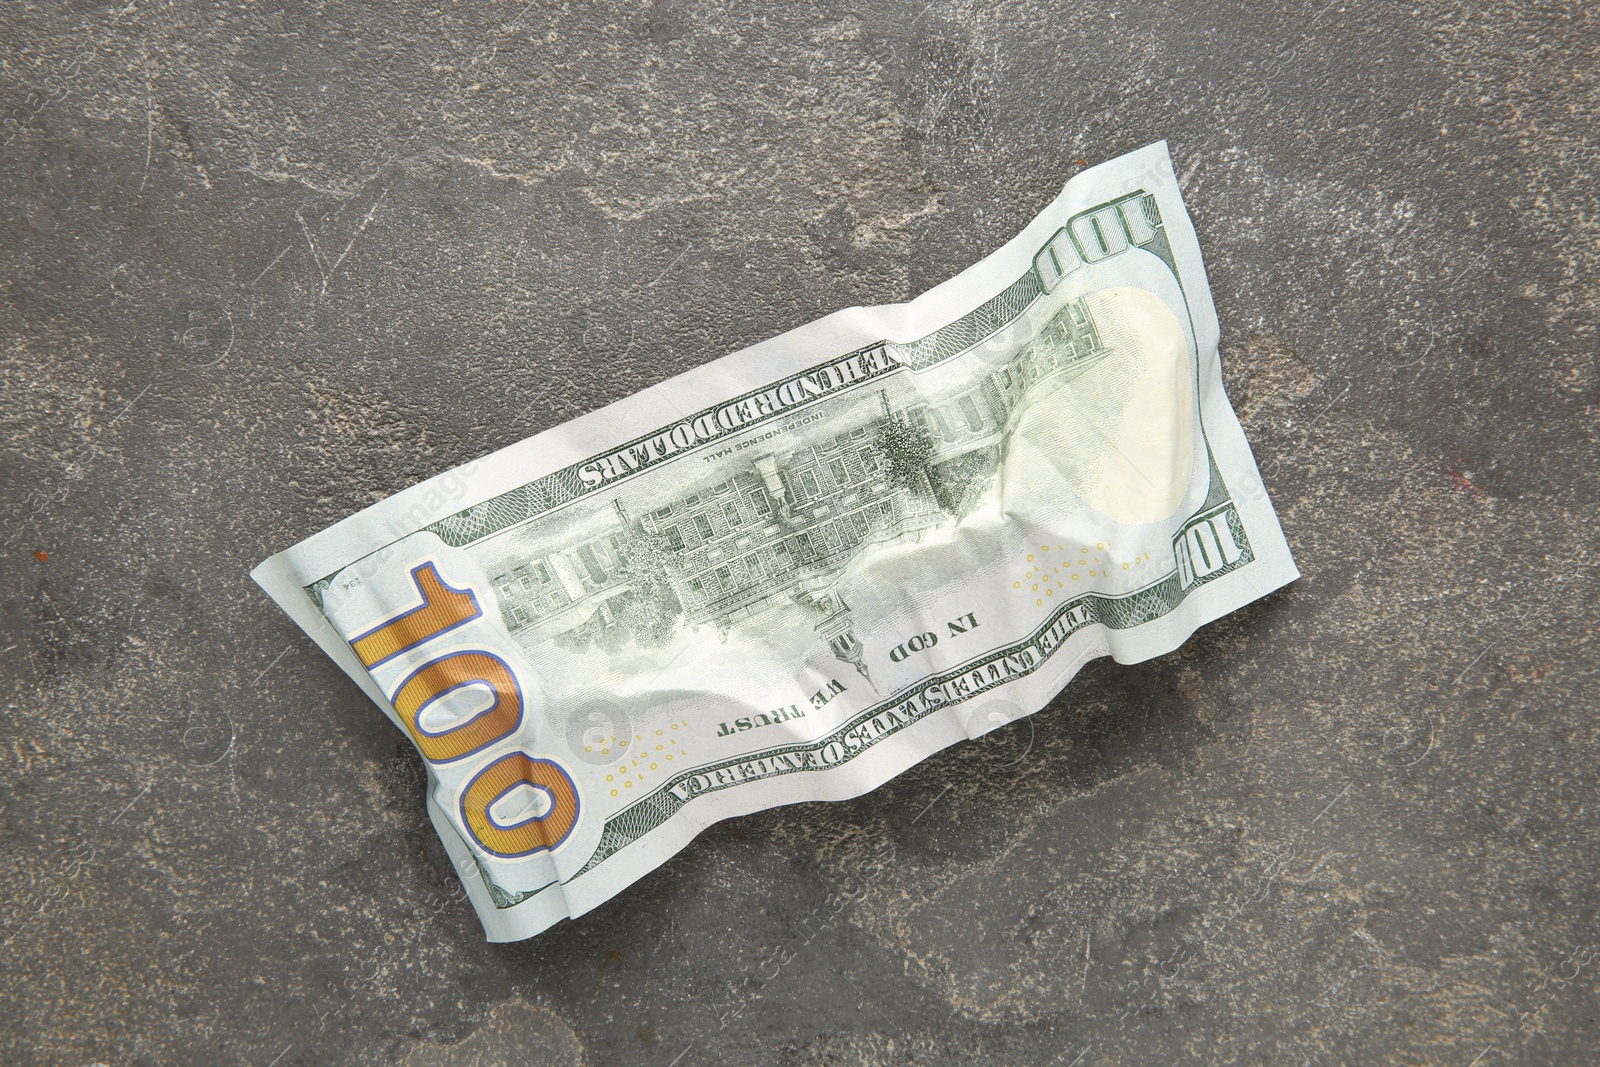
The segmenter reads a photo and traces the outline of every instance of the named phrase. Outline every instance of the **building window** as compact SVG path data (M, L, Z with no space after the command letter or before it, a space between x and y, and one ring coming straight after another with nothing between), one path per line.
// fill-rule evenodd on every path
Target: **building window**
M810 562L814 554L810 538L807 533L800 533L795 537L796 553L801 563Z
M806 496L815 496L820 495L819 485L815 473L808 469L800 472L799 477L801 488Z
M664 519L669 517L671 513L672 507L668 506L656 510L653 514L654 518L659 519Z
M869 531L869 524L864 514L858 511L851 514L850 521L858 540L866 537Z
M705 514L697 514L694 518L695 527L702 539L709 540L713 538L714 532L711 523Z
M589 578L596 584L603 584L607 578L607 573L601 566L593 546L589 544L578 547L577 554L586 571Z
M836 483L841 487L847 485L849 480L846 468L844 463L841 459L835 458L829 461L829 469L833 476Z
M932 409L931 413L940 435L947 441L954 441L957 435L955 430L943 412L938 409Z
M514 608L512 612L515 621L520 625L526 624L529 620L526 612L519 608Z
M958 402L958 406L965 420L970 431L977 433L983 429L983 420L971 396L963 395Z
M691 579L689 584L692 591L696 597L703 601L706 599L705 587L701 579L697 577Z
M715 486L713 491L718 494L725 494L732 490L732 485L731 480L720 483Z
M748 499L758 515L765 516L771 516L771 506L762 489L756 488L749 492Z
M835 523L829 523L823 530L827 546L831 550L838 550L840 547L840 535Z
M754 579L761 577L764 572L761 559L758 554L753 553L743 558L743 562L746 569L750 576Z
M724 502L722 510L727 524L730 528L741 526L743 521L737 508L733 502Z
M674 526L666 528L665 532L668 548L672 551L676 552L681 551L685 548L685 541L678 527Z
M541 584L548 583L551 579L548 569L542 561L535 561L532 566L534 574Z
M793 557L787 544L780 541L773 545L774 555L780 570L792 569L794 565Z
M697 493L685 497L682 502L686 506L692 507L696 505L700 502L700 495Z
M730 568L723 566L716 569L716 575L720 583L722 589L726 592L731 591L735 588Z
M874 473L878 470L879 466L877 458L872 449L868 448L864 448L858 451L858 456L864 471L869 474Z

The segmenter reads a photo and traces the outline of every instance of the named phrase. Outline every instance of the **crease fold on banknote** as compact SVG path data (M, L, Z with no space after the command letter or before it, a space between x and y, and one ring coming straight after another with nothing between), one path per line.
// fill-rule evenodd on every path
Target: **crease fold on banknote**
M1198 628L1299 576L1221 382L1216 317L1197 242L1163 142L1079 173L1019 236L976 265L907 304L845 310L703 366L398 494L263 562L254 577L411 739L428 769L428 810L491 940L519 940L598 906L673 856L712 822L786 803L857 797L946 746L987 733L1045 706L1091 657L1134 663L1175 649Z

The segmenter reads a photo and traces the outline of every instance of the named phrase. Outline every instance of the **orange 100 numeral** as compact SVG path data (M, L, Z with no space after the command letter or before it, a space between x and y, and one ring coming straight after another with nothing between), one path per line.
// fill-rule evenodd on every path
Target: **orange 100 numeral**
M522 692L511 666L499 657L481 650L458 650L430 659L402 680L388 697L424 758L436 765L457 761L511 736L521 724L524 709ZM471 779L460 800L461 817L469 832L484 850L502 857L525 856L560 845L577 823L579 804L576 788L569 775L556 762L515 752L494 761ZM411 576L421 603L348 642L368 670L483 615L474 593L447 586L431 561L412 569ZM493 703L465 720L437 732L423 727L423 716L434 702L465 687L482 687L493 693ZM500 799L524 786L546 796L545 813L507 825L494 818L490 811Z

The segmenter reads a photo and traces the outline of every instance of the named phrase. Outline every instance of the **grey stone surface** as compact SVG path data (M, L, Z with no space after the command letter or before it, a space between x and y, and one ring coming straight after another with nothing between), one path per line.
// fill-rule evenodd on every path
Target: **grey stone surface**
M986 1064L1584 1064L1600 1049L1597 488L1600 20L1581 2L1035 2L233 3L78 0L0 10L0 313L3 317L0 834L0 1060L20 1064ZM909 297L1003 243L1083 164L1169 138L1212 274L1228 380L1306 578L1144 666L1094 665L1047 710L984 743L954 748L857 802L787 808L720 826L609 905L523 945L487 946L422 813L422 771L401 737L246 578L260 559L401 487L832 309Z

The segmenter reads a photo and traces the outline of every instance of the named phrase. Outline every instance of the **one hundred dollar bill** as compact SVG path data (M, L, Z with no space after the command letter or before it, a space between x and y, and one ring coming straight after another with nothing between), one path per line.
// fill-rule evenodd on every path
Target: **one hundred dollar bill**
M1163 143L1081 172L1019 236L978 264L907 304L848 309L704 366L395 495L261 564L253 576L413 741L428 770L428 810L492 941L523 939L595 907L660 865L711 823L779 804L859 796L947 745L982 735L1045 706L1089 659L1108 654L1127 664L1175 650L1195 629L1299 576L1221 383L1217 322L1197 242Z

